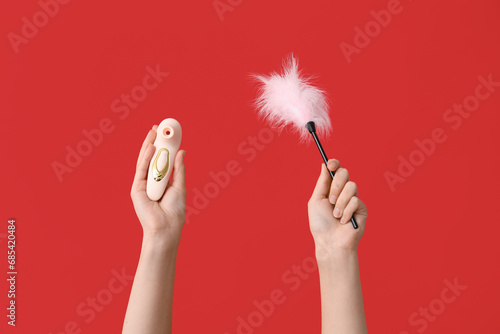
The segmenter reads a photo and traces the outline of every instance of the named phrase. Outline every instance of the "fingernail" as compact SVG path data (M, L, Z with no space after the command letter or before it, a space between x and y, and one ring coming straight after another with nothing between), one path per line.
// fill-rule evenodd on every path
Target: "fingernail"
M343 224L347 223L347 217L346 216L342 216L341 221L339 221Z
M331 194L330 199L331 204L335 204L336 200L336 196L332 195Z
M333 212L334 217L339 218L340 216L340 210L337 208L335 208Z

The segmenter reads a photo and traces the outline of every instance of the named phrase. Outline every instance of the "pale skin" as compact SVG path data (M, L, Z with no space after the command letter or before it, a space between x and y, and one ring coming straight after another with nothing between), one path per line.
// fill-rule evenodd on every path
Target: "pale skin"
M315 243L320 278L322 321L322 334L363 334L367 333L359 273L357 250L358 243L364 231L367 214L366 206L359 200L357 186L349 180L349 175L346 169L340 167L338 160L333 159L328 162L328 168L336 173L333 182L324 164L313 193L308 203L310 229ZM143 229L143 237L141 253L124 321L122 334L172 334L172 310L176 257L186 213L186 200L184 151L180 149L175 158L172 180L160 201L151 201L146 194L146 180L149 163L155 151L153 143L156 136L156 126L152 127L143 144L139 156L131 192L131 196L135 210ZM360 227L355 231L349 221L353 214Z
M185 153L182 149L176 154L174 165L172 180L160 201L151 201L146 194L146 180L149 163L155 151L153 143L156 136L156 125L147 135L140 152L136 168L136 172L131 191L131 196L135 210L143 229L143 238L140 258L130 296L122 333L127 334L167 334L172 332L172 304L177 250L179 245L186 212L186 197L184 157Z
M320 279L322 324L322 334L367 334L359 271L357 249L359 241L364 231L367 217L367 210L365 205L358 197L357 185L349 179L349 173L345 168L341 168L338 160L333 159L328 161L328 169L335 172L333 181L324 164L321 168L321 173L308 204L308 208L310 228L315 244ZM360 228L354 229L349 220L353 214Z

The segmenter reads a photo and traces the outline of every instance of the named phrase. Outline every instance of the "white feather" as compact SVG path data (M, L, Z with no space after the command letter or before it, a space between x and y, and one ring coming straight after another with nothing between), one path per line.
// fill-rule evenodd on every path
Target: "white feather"
M292 55L283 61L283 73L273 73L269 76L263 75L252 75L259 82L259 94L255 101L255 105L260 116L269 122L271 126L282 130L285 126L289 124L293 125L294 130L300 134L302 140L305 140L309 135L305 125L312 120L315 123L318 134L327 136L331 129L331 123L328 114L328 103L324 92L310 84L310 78L304 78L298 68L298 61Z

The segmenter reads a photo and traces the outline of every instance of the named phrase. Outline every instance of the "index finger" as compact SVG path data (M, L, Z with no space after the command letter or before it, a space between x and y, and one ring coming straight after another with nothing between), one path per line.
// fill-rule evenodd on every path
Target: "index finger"
M138 166L146 150L149 143L153 143L156 137L156 129L153 129L149 131L144 141L140 151L137 163L137 167Z

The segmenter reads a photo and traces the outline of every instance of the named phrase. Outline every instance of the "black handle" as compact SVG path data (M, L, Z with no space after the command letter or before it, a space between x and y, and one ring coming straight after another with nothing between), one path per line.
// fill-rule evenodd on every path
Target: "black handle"
M328 159L324 150L318 138L315 130L315 126L314 122L307 122L306 127L312 135L314 139L322 157L326 166L328 162ZM350 220L352 224L354 229L358 229L358 225L353 215ZM328 172L329 172L332 179L334 178L335 173L331 171L327 168Z

